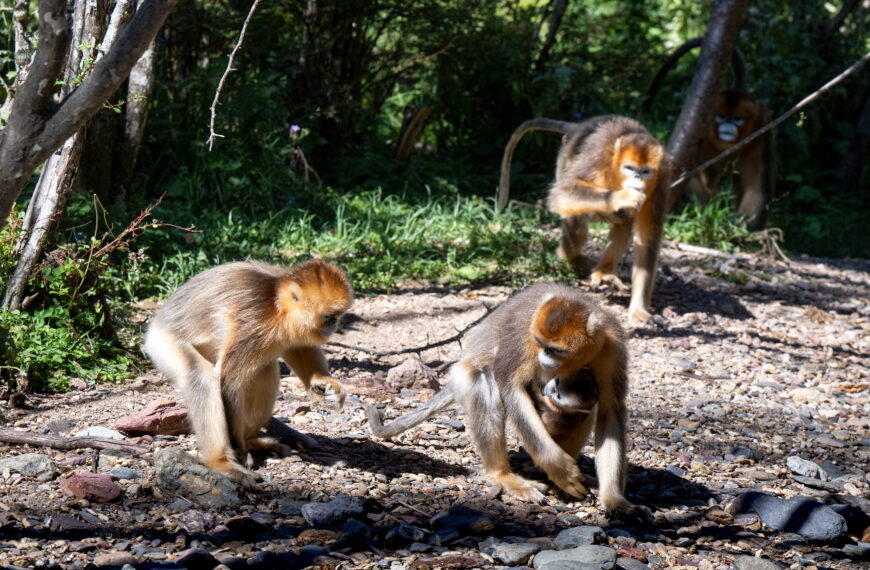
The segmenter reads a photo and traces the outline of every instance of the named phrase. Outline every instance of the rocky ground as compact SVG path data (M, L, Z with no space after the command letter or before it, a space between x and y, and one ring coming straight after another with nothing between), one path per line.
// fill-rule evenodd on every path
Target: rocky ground
M59 449L0 443L0 563L12 567L211 568L221 563L230 568L460 568L526 566L551 570L574 568L867 568L870 563L870 359L870 262L803 259L773 262L750 256L718 256L666 248L654 302L656 321L641 327L629 325L631 362L629 498L653 509L654 526L607 518L593 499L578 502L551 488L545 505L527 504L502 495L478 475L478 459L455 409L388 442L369 438L364 407L380 402L388 420L432 396L425 368L405 362L413 358L438 371L459 355L456 342L410 354L380 357L351 346L384 351L422 346L453 336L510 293L503 287L447 289L422 285L391 295L359 298L334 345L327 350L336 376L345 382L351 395L341 413L311 405L293 377L286 378L276 414L320 444L286 459L269 458L257 468L265 479L261 494L245 494L183 459L194 448L188 435L126 438L142 448L133 452ZM157 401L179 396L153 371L118 387L83 387L65 395L29 397L23 408L5 408L4 427L34 434L74 435L88 428L115 428L116 421ZM629 293L602 289L599 295L624 318ZM517 444L511 457L517 471L544 480ZM592 462L584 457L580 468L592 474Z

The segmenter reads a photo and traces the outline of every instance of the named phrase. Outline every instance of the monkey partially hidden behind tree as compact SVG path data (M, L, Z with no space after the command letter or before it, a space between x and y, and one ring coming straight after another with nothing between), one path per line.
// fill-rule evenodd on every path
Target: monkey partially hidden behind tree
M290 451L287 446L258 434L272 414L280 385L279 358L283 359L313 396L336 408L343 406L345 394L344 386L330 377L325 357L320 347L336 329L339 319L349 308L353 300L352 284L338 267L320 260L311 260L286 269L254 262L229 263L207 270L189 280L167 299L150 322L143 347L157 368L173 381L183 394L188 407L188 414L204 465L210 469L221 472L251 491L257 489L257 475L248 469L253 464L249 452L259 450L274 452L285 457Z
M615 273L617 264L634 234L634 253L629 316L642 322L650 318L651 298L656 274L671 176L671 161L661 144L637 121L623 116L605 115L574 123L541 118L526 121L513 134L505 149L502 165L498 207L503 208L508 204L511 156L521 137L530 130L546 130L564 133L563 144L558 155L555 180L548 192L548 208L561 217L561 236L557 254L579 272L586 272L588 263L582 249L588 238L588 221L603 221L611 224L609 242L591 275L593 285L608 281L621 288L623 284Z
M773 197L775 189L775 133L771 130L750 143L730 157L708 167L689 180L687 186L702 204L706 204L718 189L722 176L730 174L738 214L747 217L747 228L753 231L762 230L766 225L769 204ZM771 113L764 105L748 93L745 60L741 51L735 47L732 57L733 86L719 94L714 115L697 157L697 164L702 164L730 148L761 128L771 120ZM657 93L667 74L684 54L702 45L703 37L697 37L684 42L664 61L645 94L641 110L647 113L652 106ZM672 189L669 199L669 208L673 208L682 196L682 184Z
M648 509L631 504L623 495L626 475L627 361L624 333L614 315L585 294L573 288L550 283L538 283L510 297L466 336L460 360L450 368L448 385L419 409L385 427L375 406L367 410L373 435L390 438L425 420L454 401L462 405L467 426L482 460L484 475L511 494L525 500L542 501L545 484L523 478L511 471L507 456L506 425L511 424L536 465L563 491L578 498L589 494L576 459L594 428L595 459L601 504L609 511L635 513L648 518Z

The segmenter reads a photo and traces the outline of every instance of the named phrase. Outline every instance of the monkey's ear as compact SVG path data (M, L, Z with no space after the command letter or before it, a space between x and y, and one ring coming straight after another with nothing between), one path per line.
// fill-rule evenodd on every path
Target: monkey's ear
M624 137L617 137L614 142L614 146L613 150L614 152L614 156L618 156L620 154L620 150L622 146L622 138Z
M299 302L303 295L302 289L299 284L294 281L290 281L287 286L288 293L290 293L294 302Z
M588 336L594 336L603 328L605 324L603 316L599 311L594 311L588 316L586 328Z
M650 154L650 158L656 162L661 162L664 152L663 147L659 144L657 144L652 147Z

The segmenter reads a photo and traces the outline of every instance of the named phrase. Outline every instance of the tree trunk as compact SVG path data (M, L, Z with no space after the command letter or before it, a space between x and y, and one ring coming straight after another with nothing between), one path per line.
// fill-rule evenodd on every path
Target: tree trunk
M26 77L14 99L9 119L0 134L0 224L5 223L23 187L34 170L96 114L106 100L116 92L153 39L178 0L150 0L144 4L109 51L94 67L88 76L55 108L52 89L46 88L55 84L63 69L69 44L69 31L67 25L65 0L41 0L39 7L39 37L36 51Z
M860 178L866 164L870 158L870 92L868 92L856 126L856 131L848 149L840 163L837 172L837 192L842 193L847 193L854 187Z
M549 57L551 48L555 43L557 34L564 16L567 6L567 0L556 0L550 19L549 27L546 39L542 47L534 67L536 72L541 72Z
M28 280L45 249L51 231L63 214L72 191L83 147L83 132L77 132L65 141L60 149L48 159L38 181L25 216L20 239L16 249L18 259L4 295L2 306L3 310L15 310L25 308L24 297ZM61 97L67 97L101 53L106 53L117 38L122 24L126 20L131 0L118 0L108 23L106 0L91 1L77 0L73 14L71 48L68 57L64 83L60 93ZM97 51L97 45L102 37L102 42Z
M715 101L722 87L739 31L740 24L749 0L719 0L714 5L706 31L697 67L683 108L667 145L667 149L673 158L676 175L693 166L697 159L697 155L715 111ZM684 183L671 189L670 208L679 200L685 187Z

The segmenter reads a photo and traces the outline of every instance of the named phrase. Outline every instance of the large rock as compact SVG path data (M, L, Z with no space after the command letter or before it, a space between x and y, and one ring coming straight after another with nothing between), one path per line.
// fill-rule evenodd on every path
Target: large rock
M34 453L28 453L2 459L0 459L0 472L7 470L44 481L51 480L57 472L54 463L48 456Z
M529 559L534 554L540 550L540 545L528 542L518 543L511 543L503 542L495 545L492 550L492 557L503 564L510 566L517 566L524 565Z
M797 475L809 478L820 478L821 470L819 465L812 461L804 459L798 456L789 456L786 460L787 465L790 470Z
M734 570L780 570L779 566L771 560L759 558L754 556L741 556L733 561L733 566Z
M74 474L61 480L60 485L61 490L78 498L101 502L107 502L115 499L121 495L121 488L108 475L88 472Z
M332 526L341 524L351 517L360 516L364 515L364 500L358 497L352 497L346 494L340 494L334 499L326 503L310 503L306 504L301 507L301 513L309 525L317 527L324 526Z
M440 390L440 385L437 379L439 374L416 358L410 358L401 364L390 369L387 374L386 387L393 392L399 392L403 389L429 389Z
M606 542L606 536L604 532L601 528L596 526L586 525L566 529L560 532L553 541L557 550L563 550L580 546Z
M771 529L796 533L813 540L827 541L839 538L847 533L847 521L831 507L808 498L798 497L786 500L760 492L750 491L735 498L734 506L738 513L754 512L759 515L763 523Z
M573 568L577 570L609 570L614 568L617 558L615 550L605 546L587 545L565 550L557 551L553 550L543 551L536 555L534 561L534 568L539 569L552 570L550 565L554 564L553 568ZM567 561L572 566L564 566Z
M237 488L231 480L222 474L209 470L184 451L176 448L160 449L155 455L155 465L157 484L161 490L170 494L176 494L184 497L201 507L209 509L219 509L238 506L242 504Z
M185 406L170 400L159 400L152 403L143 410L120 419L115 424L116 429L120 430L129 435L175 435L191 433L187 417L187 410Z

